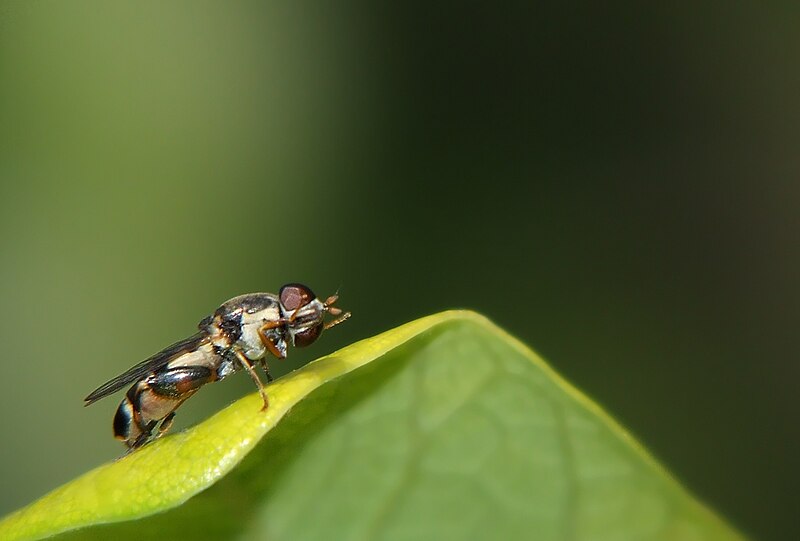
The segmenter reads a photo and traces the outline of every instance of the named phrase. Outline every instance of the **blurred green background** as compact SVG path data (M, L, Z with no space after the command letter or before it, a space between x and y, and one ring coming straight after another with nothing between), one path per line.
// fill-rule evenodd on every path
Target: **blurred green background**
M0 514L9 511L123 451L110 434L117 396L84 410L81 399L95 387L155 351L192 332L197 321L230 296L303 280L322 296L340 290L340 305L355 316L308 350L293 351L288 362L271 364L276 375L336 348L426 314L453 307L476 308L532 346L625 425L694 492L759 540L800 537L795 505L799 474L797 323L800 319L800 32L800 11L795 4L736 3L646 7L635 3L536 5L292 2L136 3L2 1L0 10L0 337L4 349L0 363ZM196 422L253 387L242 375L205 390L179 410L177 427Z

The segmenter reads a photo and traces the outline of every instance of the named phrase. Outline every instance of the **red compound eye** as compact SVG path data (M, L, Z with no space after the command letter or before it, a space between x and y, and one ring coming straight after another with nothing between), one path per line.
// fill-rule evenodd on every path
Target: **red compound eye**
M304 347L309 345L315 341L321 335L323 328L321 323L305 330L294 334L294 345L298 347Z
M313 292L307 287L301 284L294 283L285 285L281 289L279 295L282 306L288 311L294 311L304 306L316 298Z

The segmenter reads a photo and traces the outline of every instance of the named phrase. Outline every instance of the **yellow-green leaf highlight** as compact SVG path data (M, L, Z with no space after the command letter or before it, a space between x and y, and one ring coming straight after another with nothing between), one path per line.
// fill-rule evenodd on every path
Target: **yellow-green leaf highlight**
M196 427L160 440L124 458L93 470L0 522L1 539L36 539L78 528L58 539L133 539L160 536L171 539L391 539L432 538L697 540L702 539L740 539L739 535L689 495L596 405L565 382L531 351L480 316L470 312L451 311L424 318L350 346L310 364L269 386L270 408L262 413L258 394L245 397Z

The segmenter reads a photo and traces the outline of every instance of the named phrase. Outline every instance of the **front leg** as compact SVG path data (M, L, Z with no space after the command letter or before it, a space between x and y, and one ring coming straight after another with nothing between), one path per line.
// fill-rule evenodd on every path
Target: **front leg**
M278 359L284 359L286 356L284 343L284 349L281 349L275 341L267 335L267 331L280 327L285 323L282 319L280 320L267 322L258 329L258 335L261 341L271 354ZM266 358L261 358L260 361L269 383L273 381Z
M273 329L278 328L284 325L285 321L281 319L280 320L267 322L258 329L258 335L263 344L270 352L274 356L279 359L283 359L286 357L285 352L279 349L274 340L267 336L266 331ZM266 362L264 362L265 370L266 368Z
M249 360L240 350L234 350L233 352L240 364L246 369L256 385L262 397L264 405L260 411L265 411L269 405L268 397L265 389L262 383Z

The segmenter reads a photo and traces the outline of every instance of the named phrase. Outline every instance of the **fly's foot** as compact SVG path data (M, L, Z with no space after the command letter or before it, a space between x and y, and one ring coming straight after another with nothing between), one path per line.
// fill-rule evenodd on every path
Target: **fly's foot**
M263 405L260 411L264 412L268 409L269 405L269 402L267 394L265 389L261 389L261 393L260 393L263 400Z

